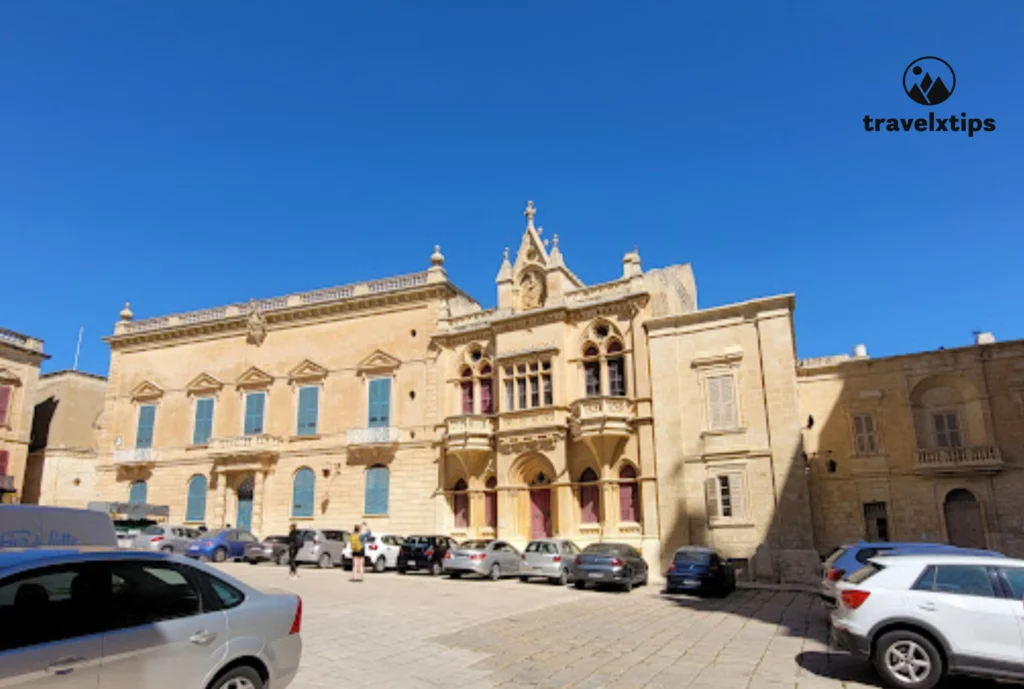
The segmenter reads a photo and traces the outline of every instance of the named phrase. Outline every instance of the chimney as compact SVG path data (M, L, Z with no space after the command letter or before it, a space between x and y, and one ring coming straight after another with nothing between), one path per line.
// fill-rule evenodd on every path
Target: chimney
M867 358L868 354L866 345L862 344L856 344L853 349L853 354L854 358Z
M974 334L974 344L979 345L994 344L996 340L992 332L984 332L976 331Z

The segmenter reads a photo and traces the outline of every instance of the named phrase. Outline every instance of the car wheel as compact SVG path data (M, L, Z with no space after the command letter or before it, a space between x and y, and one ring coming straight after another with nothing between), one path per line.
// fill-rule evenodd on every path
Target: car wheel
M583 590L587 584L583 581L574 581L573 583L575 588L578 590Z
M259 564L259 561L252 559L247 561L250 563L248 564L255 566Z
M521 583L528 583L530 578L527 576L520 576L519 579Z
M249 666L240 666L232 669L216 679L210 686L210 689L262 689L265 685L260 676L255 669Z
M643 578L640 585L645 587L648 585L649 581L649 572L645 572Z
M330 568L332 566L332 562L331 557L329 553L323 553L319 558L317 563L319 568L324 569Z
M217 563L221 563L225 561L227 556L227 551L223 547L219 547L213 551L212 556L212 560Z
M161 548L161 552L169 554L173 554L174 550L173 546L165 546Z
M374 572L379 573L383 573L386 568L386 563L385 558L382 556L375 561L373 566Z
M908 630L897 630L885 634L876 642L872 660L878 673L889 686L907 689L931 689L941 681L944 671L942 659L933 643L918 633Z
M566 569L562 569L557 580L555 580L559 586L566 586L569 581L569 574Z
M402 567L398 567L396 570L398 574L403 575L407 574L407 570L406 569Z
M462 574L461 572L456 572L452 571L454 572L449 572L448 575L451 579L457 579L461 578Z
M276 559L277 565L284 566L288 564L288 557L287 553L280 553Z
M430 571L432 576L439 576L442 572L442 565L438 562L432 563Z
M622 590L626 593L630 593L633 589L634 584L633 583L632 575L630 575L622 586Z
M491 566L488 574L488 578L493 581L498 581L501 577L501 572L498 563Z

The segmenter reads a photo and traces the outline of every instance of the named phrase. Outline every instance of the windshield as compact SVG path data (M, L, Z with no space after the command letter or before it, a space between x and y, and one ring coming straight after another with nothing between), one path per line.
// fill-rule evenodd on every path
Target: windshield
M483 540L472 540L462 543L459 547L463 549L476 550L483 550L487 548L489 541Z
M824 567L827 569L831 568L834 563L848 550L848 547L842 546L835 549L824 562Z
M586 547L583 552L585 554L610 555L621 556L626 554L624 546L613 544L591 544Z
M146 535L159 535L163 533L163 529L161 526L153 525L143 529L142 533Z
M288 536L282 536L278 535L276 536L271 536L266 539L267 542L276 543L288 543Z
M211 530L202 535L205 539L214 539L227 530L223 529L217 529L215 530Z
M710 561L711 553L707 551L693 550L681 550L676 552L675 557L675 562L679 563L694 564L706 564Z

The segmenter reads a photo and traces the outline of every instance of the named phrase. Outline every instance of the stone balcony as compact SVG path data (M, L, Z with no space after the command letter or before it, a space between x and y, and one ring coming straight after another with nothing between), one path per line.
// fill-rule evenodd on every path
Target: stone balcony
M151 464L156 462L159 458L159 452L152 448L135 448L131 449L123 449L115 450L113 454L113 464L125 466L138 466Z
M209 454L213 457L246 457L255 458L277 456L283 441L282 437L265 434L219 437L212 438L209 442Z
M628 436L630 432L630 423L635 417L634 403L625 397L604 397L581 398L571 405L572 424L574 435L582 440L591 437L614 436Z
M376 447L397 446L400 441L400 430L396 427L386 426L388 427L369 427L350 429L346 432L346 442L351 447Z
M450 451L489 451L493 449L496 426L496 421L494 417L485 415L462 415L447 418L446 425L445 447Z
M916 453L916 468L919 473L949 473L978 471L983 472L993 472L1001 470L1004 465L999 447L992 445L979 445L959 448L918 449Z

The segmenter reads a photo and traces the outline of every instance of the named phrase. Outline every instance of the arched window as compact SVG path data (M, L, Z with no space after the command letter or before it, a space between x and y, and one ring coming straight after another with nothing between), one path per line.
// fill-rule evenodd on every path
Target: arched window
M597 476L593 469L587 468L580 477L581 486L580 491L581 521L586 524L595 524L599 522L600 515L599 500L599 487L597 483Z
M205 475L195 475L189 481L187 495L187 503L185 521L190 522L201 522L205 520L205 511L208 486L208 481Z
M130 485L128 502L135 504L145 504L147 501L147 485L146 481L135 481Z
M625 361L622 352L622 345L618 340L609 342L607 349L606 365L608 378L608 394L612 396L626 396L625 368Z
M494 414L493 395L493 385L492 370L489 364L484 363L480 370L480 414Z
M486 526L493 529L497 529L497 482L496 477L492 476L487 479L485 486L486 487L485 498L485 522Z
M599 351L596 345L586 345L584 352L584 357L585 389L586 397L598 397L602 395L601 386L601 364L599 358Z
M630 465L625 465L619 472L620 481L619 486L620 520L624 522L639 522L639 488L636 470Z
M296 471L293 480L293 492L292 517L312 517L314 513L315 491L315 473L309 467L303 467Z
M472 378L472 372L470 368L466 367L462 372L460 385L461 389L461 405L463 414L474 414L474 386Z
M465 480L459 479L454 486L453 505L455 528L464 529L469 526L469 495L466 493L467 487Z
M387 467L380 465L376 465L367 469L366 473L364 513L368 515L384 515L388 514L389 490L389 471Z

